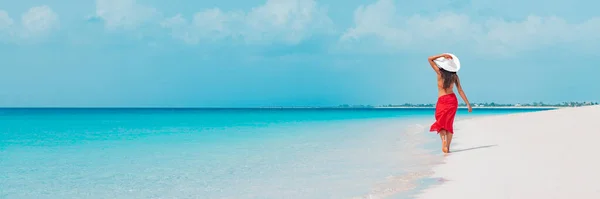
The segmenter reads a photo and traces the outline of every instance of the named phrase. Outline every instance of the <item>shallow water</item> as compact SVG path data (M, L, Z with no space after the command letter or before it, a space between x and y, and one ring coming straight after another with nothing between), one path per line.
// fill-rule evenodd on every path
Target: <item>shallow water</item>
M356 110L316 109L299 110L231 109L206 110L201 109L1 109L0 114L0 176L0 198L355 198L406 197L401 194L431 184L426 178L431 166L440 162L435 134L426 133L426 129L432 120L432 110L396 109L392 110L360 109ZM499 110L478 113L473 115L503 114L522 111ZM459 111L458 118L465 114Z

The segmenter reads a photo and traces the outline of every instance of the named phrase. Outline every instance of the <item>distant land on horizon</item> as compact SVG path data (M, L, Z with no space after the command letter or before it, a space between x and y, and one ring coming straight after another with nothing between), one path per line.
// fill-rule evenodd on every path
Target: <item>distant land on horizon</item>
M490 103L470 103L472 107L476 108L477 107L491 107L489 108L497 107L512 107L516 108L521 107L541 107L539 108L548 107L574 107L585 106L598 105L598 102L565 102L554 104L540 102L526 103L507 104L497 103L492 102ZM406 104L393 105L395 104L381 105L376 106L366 105L346 105L348 104L338 105L342 108L349 107L347 108L367 107L378 108L383 107L387 108L402 107L435 107L436 104L432 103L421 104L417 104L405 103ZM466 107L466 103L459 103L459 107Z

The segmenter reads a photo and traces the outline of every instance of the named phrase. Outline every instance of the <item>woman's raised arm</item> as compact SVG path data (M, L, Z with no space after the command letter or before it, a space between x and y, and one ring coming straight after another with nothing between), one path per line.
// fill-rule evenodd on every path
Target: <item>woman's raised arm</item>
M437 59L441 57L443 57L447 59L451 59L453 58L449 55L445 54L440 54L438 55L430 56L428 59L430 65L437 74L441 74L440 73L439 69L437 65L433 60Z

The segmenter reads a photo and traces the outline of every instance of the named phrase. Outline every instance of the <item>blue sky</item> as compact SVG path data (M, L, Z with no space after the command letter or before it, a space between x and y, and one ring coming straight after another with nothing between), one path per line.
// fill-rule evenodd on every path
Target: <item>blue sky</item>
M26 0L22 1L0 1L0 106L245 106L361 104L434 103L437 96L435 77L426 60L427 56L450 51L461 59L462 68L459 74L470 101L511 103L526 102L599 101L600 85L597 80L599 64L594 61L600 50L600 17L594 14L599 2L593 1L441 0L381 0L377 1L341 0L314 1L310 0L229 0L209 1L173 0L169 1L135 0Z

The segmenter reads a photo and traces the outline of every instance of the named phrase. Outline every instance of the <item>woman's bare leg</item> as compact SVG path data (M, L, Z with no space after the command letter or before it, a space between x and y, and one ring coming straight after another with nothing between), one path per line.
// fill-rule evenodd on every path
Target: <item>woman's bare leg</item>
M450 147L453 135L453 133L448 132L446 133L447 149L448 153L450 153Z
M442 141L442 151L445 153L449 152L447 150L447 132L446 130L442 130L439 132L440 136L440 137Z

